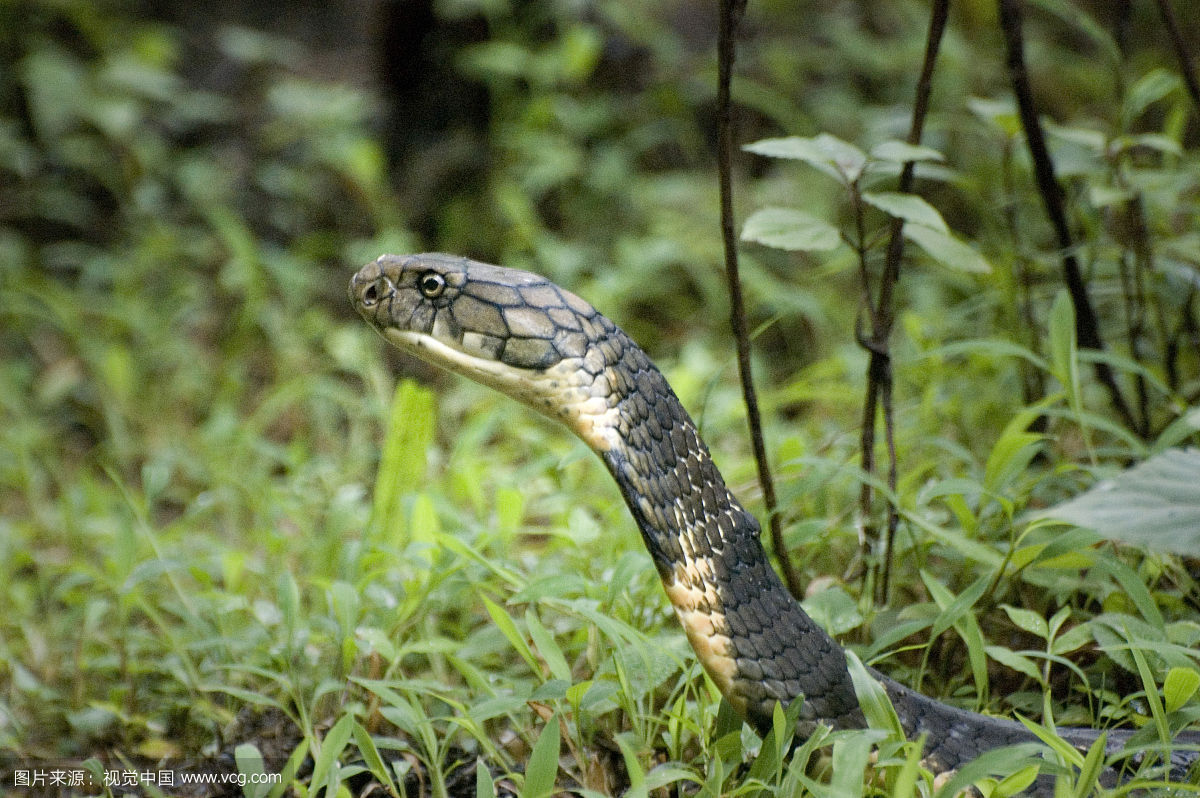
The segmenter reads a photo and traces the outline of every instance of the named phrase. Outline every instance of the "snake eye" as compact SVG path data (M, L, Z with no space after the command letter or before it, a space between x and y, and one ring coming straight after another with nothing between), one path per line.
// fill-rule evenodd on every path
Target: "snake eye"
M446 286L445 280L443 276L435 272L429 271L420 276L418 283L419 288L422 294L427 298L434 298L442 294Z

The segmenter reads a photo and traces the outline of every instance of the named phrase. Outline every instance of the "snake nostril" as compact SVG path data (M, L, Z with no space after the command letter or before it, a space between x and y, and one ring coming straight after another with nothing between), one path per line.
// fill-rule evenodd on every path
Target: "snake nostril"
M378 282L373 282L362 292L362 301L364 305L369 306L376 304L379 300L379 289Z

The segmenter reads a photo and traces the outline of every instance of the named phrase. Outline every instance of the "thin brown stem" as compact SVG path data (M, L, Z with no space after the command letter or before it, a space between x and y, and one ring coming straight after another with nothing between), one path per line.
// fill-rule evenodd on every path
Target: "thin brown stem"
M894 497L897 489L898 471L892 401L894 384L889 347L890 334L895 320L894 288L898 282L904 247L903 220L894 217L891 224L879 292L871 313L873 325L869 346L868 383L863 417L862 456L864 470L871 474L874 467L875 418L877 407L882 406L884 430L888 456L887 484ZM948 16L949 0L936 0L932 8L923 63L917 86L907 143L914 145L920 144L929 108L934 71ZM891 555L900 515L893 499L888 501L886 532L882 554L883 571L877 599L886 602L890 588ZM899 181L899 192L910 193L914 182L914 162L908 162L903 167ZM870 486L865 484L859 505L867 512L870 508Z
M718 43L718 164L722 235L724 247L725 269L730 299L731 324L736 344L739 371L750 434L766 511L772 544L786 584L794 596L801 597L803 588L784 543L774 484L763 438L761 419L752 373L750 339L740 281L732 195L733 134L731 98L732 69L734 58L736 28L745 8L745 0L721 0Z
M1200 79L1197 75L1197 67L1194 59L1187 45L1187 41L1182 33L1169 0L1157 0L1157 5L1164 23L1167 29L1177 56L1184 81L1195 103L1200 107Z
M999 0L999 17L1006 44L1008 70L1016 99L1020 119L1033 164L1036 185L1056 236L1061 255L1064 281L1075 311L1076 336L1080 347L1102 351L1105 347L1100 331L1099 322L1093 309L1083 276L1074 252L1074 244L1065 213L1062 189L1057 180L1034 103L1024 58L1022 9L1020 0ZM1108 391L1113 407L1129 429L1143 433L1125 399L1111 367L1105 362L1097 361L1094 365L1095 376Z

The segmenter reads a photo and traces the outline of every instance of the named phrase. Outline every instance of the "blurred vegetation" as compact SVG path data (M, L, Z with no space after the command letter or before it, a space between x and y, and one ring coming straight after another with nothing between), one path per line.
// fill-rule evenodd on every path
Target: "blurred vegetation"
M870 736L834 734L832 787L775 754L726 716L678 632L621 498L580 443L486 390L399 359L350 314L343 291L354 268L381 253L440 249L542 272L590 299L648 348L694 414L737 493L757 502L726 326L713 158L714 20L707 4L459 0L433 4L437 26L473 25L484 34L453 51L442 68L483 91L473 151L390 137L383 84L324 75L304 47L265 30L221 24L199 32L146 17L134 4L35 0L0 5L0 669L0 746L24 756L199 757L217 753L245 707L281 709L299 735L292 761L312 760L290 788L361 789L362 778L448 792L583 787L605 793L691 782L716 794L770 786L792 791L905 794L918 779L913 751L893 746L881 759L885 782L863 783ZM848 246L811 254L745 244L743 266L789 537L808 577L822 577L808 608L866 660L947 701L1073 723L1128 724L1160 732L1196 721L1200 593L1195 561L1114 546L1028 515L1161 448L1196 441L1200 364L1196 295L1200 280L1200 128L1153 8L1136 6L1121 26L1106 23L1107 4L1030 3L1028 57L1114 368L1148 420L1146 436L1123 428L1077 359L1060 303L1058 263L1014 117L992 5L957 3L938 69L926 143L945 158L918 171L918 190L992 268L986 274L945 268L910 245L894 347L902 519L891 603L872 607L865 587L879 563L856 559L857 428L866 358L854 343L858 255ZM828 132L865 150L904 135L926 26L924 4L750 3L734 85L741 141ZM763 207L800 208L841 230L858 221L843 187L806 165L744 155L737 181L742 218ZM1195 27L1196 3L1176 2L1179 17ZM422 377L435 391L396 381L397 372ZM220 67L201 80L199 54Z

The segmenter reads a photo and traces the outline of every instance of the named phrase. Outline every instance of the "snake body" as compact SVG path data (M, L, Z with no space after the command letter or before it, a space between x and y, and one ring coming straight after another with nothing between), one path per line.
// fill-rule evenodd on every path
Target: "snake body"
M495 388L568 425L604 461L630 509L676 613L700 662L733 707L761 732L770 728L775 702L786 705L802 695L799 732L806 735L819 721L840 729L865 726L842 648L803 611L778 578L761 544L759 523L729 492L693 422L659 370L637 344L587 302L538 275L439 253L403 256L386 255L363 267L350 282L350 299L362 316L402 350ZM913 739L926 734L925 763L936 771L951 771L990 749L1037 740L1022 724L946 706L875 672L894 705L906 734ZM1099 734L1092 729L1064 729L1059 733L1076 746L1087 747ZM1119 733L1108 739L1110 751L1119 748L1124 738ZM1176 770L1186 767L1188 757L1179 755Z

